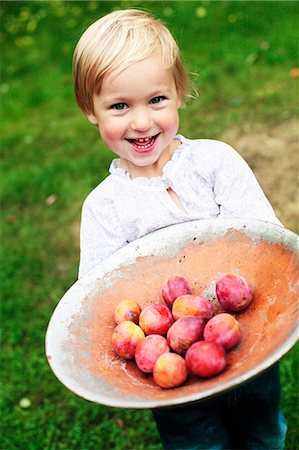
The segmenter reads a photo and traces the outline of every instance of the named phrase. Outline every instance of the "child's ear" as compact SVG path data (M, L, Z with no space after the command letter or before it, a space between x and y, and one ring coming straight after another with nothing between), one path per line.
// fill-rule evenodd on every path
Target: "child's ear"
M93 125L98 126L98 121L96 117L93 113L87 112L85 114L89 122Z
M177 100L177 109L181 109L180 108L182 104L181 97L179 96Z

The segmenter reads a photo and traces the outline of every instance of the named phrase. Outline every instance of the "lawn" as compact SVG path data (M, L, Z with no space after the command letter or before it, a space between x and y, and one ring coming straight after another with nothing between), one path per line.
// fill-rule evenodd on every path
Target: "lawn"
M86 27L104 13L112 9L137 6L153 11L167 23L179 42L184 57L200 95L181 111L181 132L190 138L201 137L218 139L235 129L247 134L262 130L270 130L293 123L298 119L298 73L294 69L298 66L297 23L299 3L290 1L192 1L188 2L86 1L23 1L1 3L1 195L1 327L1 421L2 449L66 449L161 450L159 437L149 411L117 409L94 404L72 394L55 378L46 361L44 350L45 331L53 310L66 290L76 281L79 255L79 227L82 202L86 196L107 174L112 154L102 145L94 128L89 125L74 101L71 71L72 52L80 35ZM281 361L283 394L282 405L289 424L287 450L299 448L298 397L298 349L293 348ZM288 212L288 190L281 205L277 204L280 220L298 233L297 212ZM287 146L282 154L283 162L271 155L271 173L285 161L290 161L293 171L297 160L291 159ZM251 160L258 173L262 173L264 160L256 157ZM274 191L265 191L271 200ZM252 158L244 149L244 157ZM267 180L260 182L267 187Z

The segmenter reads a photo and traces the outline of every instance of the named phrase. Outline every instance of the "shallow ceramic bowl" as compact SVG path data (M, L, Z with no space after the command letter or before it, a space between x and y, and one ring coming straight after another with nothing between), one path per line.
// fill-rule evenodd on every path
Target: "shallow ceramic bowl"
M298 340L298 316L296 311L298 294L298 235L279 226L256 220L217 219L188 222L161 229L127 245L84 276L69 289L58 304L51 318L46 335L46 353L51 368L61 382L69 389L85 399L110 406L132 408L149 408L176 405L202 399L230 389L259 374L280 359ZM162 302L161 290L165 280L172 274L181 274L189 280L193 293L205 295L216 307L218 312L222 310L215 296L215 283L218 276L228 272L244 276L254 288L253 301L245 311L236 315L242 331L242 340L236 348L228 352L228 365L224 373L209 379L202 379L190 376L183 386L172 389L163 389L154 384L152 377L139 371L134 361L125 361L115 356L111 347L111 337L114 326L113 313L115 306L122 300L130 298L136 301L143 307L152 303Z

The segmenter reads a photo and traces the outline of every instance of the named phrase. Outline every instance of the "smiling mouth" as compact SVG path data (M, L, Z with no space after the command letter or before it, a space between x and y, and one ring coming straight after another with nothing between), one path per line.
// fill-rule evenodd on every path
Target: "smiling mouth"
M155 142L157 138L160 133L150 137L133 139L127 139L127 141L131 143L135 148L141 151L145 151L151 148L152 146Z

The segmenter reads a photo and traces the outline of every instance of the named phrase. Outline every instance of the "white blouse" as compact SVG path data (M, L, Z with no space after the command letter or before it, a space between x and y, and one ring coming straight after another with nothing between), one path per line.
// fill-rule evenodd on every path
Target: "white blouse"
M103 260L128 243L162 227L193 220L222 217L259 219L281 225L249 166L235 150L223 142L203 139L191 140L180 135L176 136L181 143L163 169L163 177L148 178L142 177L131 179L129 174L119 167L119 159L113 159L110 168L110 175L90 193L83 204L80 235L80 255L79 278ZM184 210L177 205L168 193L169 187L178 195Z

